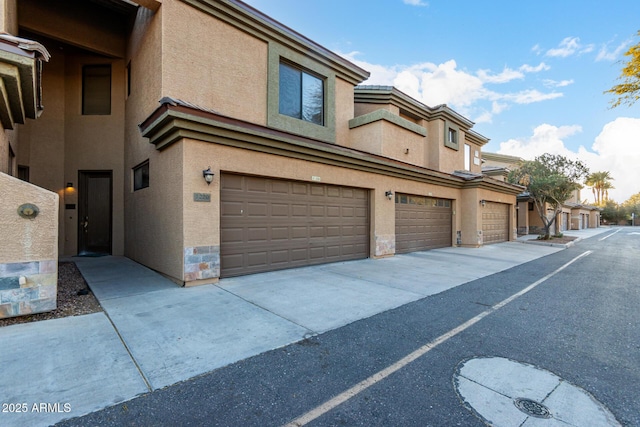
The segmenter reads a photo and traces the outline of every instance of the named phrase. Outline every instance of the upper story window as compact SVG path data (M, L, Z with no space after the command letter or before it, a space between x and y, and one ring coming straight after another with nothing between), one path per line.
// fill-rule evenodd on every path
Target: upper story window
M281 62L279 70L279 113L319 125L324 125L324 81L320 78L294 66Z
M314 58L297 52L276 42L269 42L268 58L267 126L290 133L331 143L336 143L336 71ZM341 90L347 90L346 84Z
M444 144L446 147L451 148L455 150L459 150L459 146L460 130L458 126L451 122L447 120L445 123Z
M466 144L464 144L464 169L468 171L470 170L471 158L471 149L470 145Z
M137 166L133 168L133 175L134 191L149 187L149 162L147 159L146 161Z
M449 128L447 138L448 136L448 142L451 144L457 144L457 131L454 129Z
M82 115L111 115L111 64L104 65L85 65L82 69Z

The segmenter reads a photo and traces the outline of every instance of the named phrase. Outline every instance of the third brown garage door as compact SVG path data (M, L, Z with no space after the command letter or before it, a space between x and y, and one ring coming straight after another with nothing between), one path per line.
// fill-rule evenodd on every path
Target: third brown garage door
M369 254L368 190L356 188L231 174L221 174L221 276L226 277L338 261L367 258Z
M509 241L509 205L507 204L492 202L486 202L485 206L481 207L482 211L482 220L483 244L489 244Z
M395 227L396 237L396 253L404 253L452 246L452 207L450 200L403 194L396 194L396 203L395 207L396 223Z

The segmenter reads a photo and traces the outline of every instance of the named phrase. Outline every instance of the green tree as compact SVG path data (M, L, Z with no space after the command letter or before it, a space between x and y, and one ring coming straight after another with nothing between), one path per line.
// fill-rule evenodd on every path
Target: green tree
M624 55L630 57L622 69L621 76L617 79L622 81L622 83L615 85L604 93L611 93L618 97L612 101L612 109L622 104L630 106L640 99L640 42L630 47ZM640 35L640 30L637 34Z
M544 239L550 239L550 230L562 208L563 202L570 198L574 191L582 188L581 183L589 173L587 167L578 160L573 161L559 155L544 154L531 161L523 161L513 170L508 175L509 182L525 186L544 225L545 232ZM550 218L546 212L549 207L553 210L553 214Z
M594 197L595 204L598 206L602 206L608 199L608 190L615 188L611 183L613 179L609 171L602 171L590 173L587 177L585 181L585 185L591 187Z
M631 216L632 212L637 224L637 220L640 216L640 192L633 195L627 200L622 204L625 208L628 214Z
M601 213L601 217L605 223L616 224L628 220L629 215L628 209L624 206L618 204L611 200L607 200L603 205Z

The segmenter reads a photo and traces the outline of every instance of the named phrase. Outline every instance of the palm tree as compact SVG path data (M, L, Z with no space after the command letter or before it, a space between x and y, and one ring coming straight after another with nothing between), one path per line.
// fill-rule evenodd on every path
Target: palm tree
M608 190L616 188L609 182L614 179L611 175L609 171L601 171L599 172L594 172L587 176L585 183L587 186L591 187L594 196L595 204L600 205L604 204L608 198Z

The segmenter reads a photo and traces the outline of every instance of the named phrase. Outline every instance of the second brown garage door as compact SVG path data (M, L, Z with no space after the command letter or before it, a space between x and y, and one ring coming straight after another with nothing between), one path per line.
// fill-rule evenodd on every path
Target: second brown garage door
M226 277L338 261L368 258L369 253L368 190L363 189L231 174L221 174L221 276Z
M486 202L485 206L481 208L482 210L482 220L483 244L489 244L509 241L509 205L507 204L492 202Z
M396 194L396 223L395 227L396 237L396 253L404 253L452 246L452 207L450 200L403 194Z

